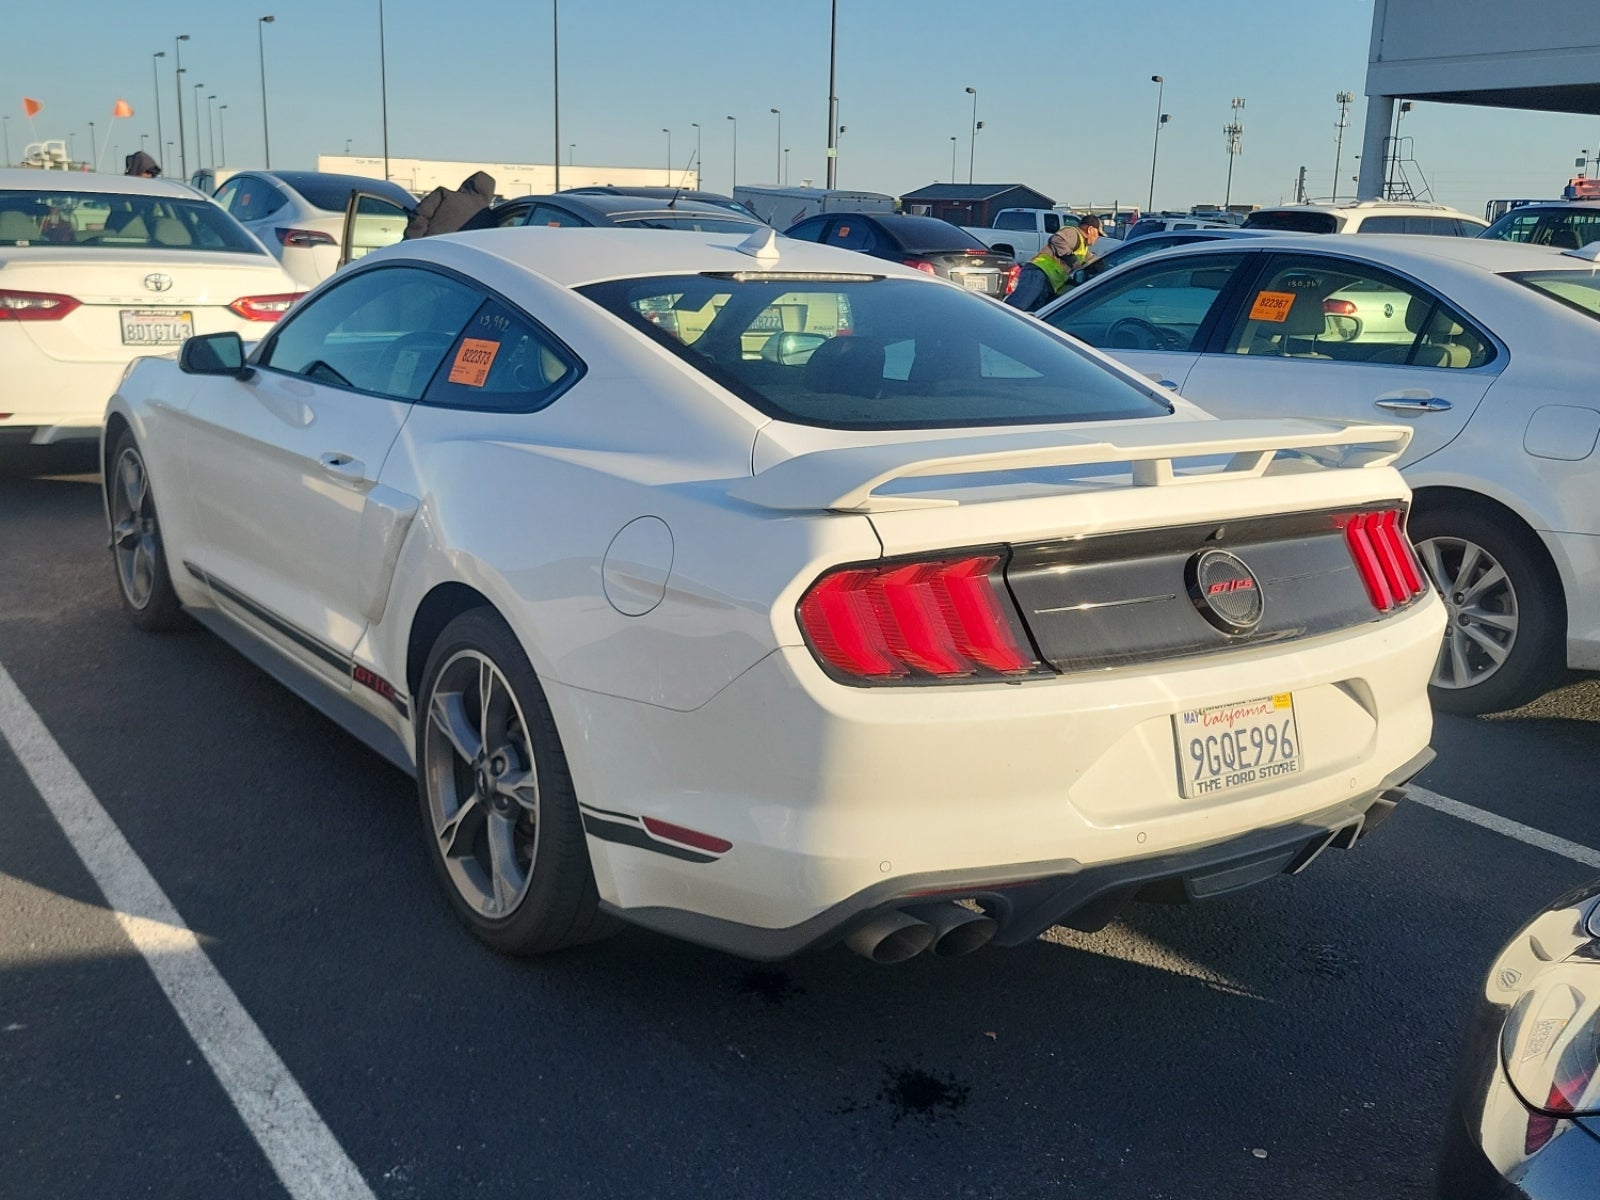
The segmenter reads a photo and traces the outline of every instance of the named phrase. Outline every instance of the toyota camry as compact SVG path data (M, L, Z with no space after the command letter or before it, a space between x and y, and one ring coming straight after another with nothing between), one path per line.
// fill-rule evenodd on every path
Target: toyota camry
M913 269L775 235L518 228L449 235L383 248L325 282L252 348L231 331L195 337L174 357L138 361L110 400L103 429L105 499L117 588L133 623L157 631L192 616L416 778L421 822L443 892L472 933L501 952L532 954L572 946L625 921L757 959L843 942L877 962L1023 943L1059 921L1095 929L1133 897L1199 899L1304 868L1327 847L1349 848L1391 810L1431 754L1426 684L1444 620L1405 535L1409 491L1394 467L1406 430L1310 421L1220 421L1038 321Z

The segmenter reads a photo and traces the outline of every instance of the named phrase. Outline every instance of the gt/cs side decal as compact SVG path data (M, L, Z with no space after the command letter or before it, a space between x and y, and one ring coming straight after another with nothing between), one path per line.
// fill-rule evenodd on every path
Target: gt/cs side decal
M216 593L247 612L253 618L294 643L313 656L342 674L348 675L354 683L372 691L390 703L400 715L410 719L409 701L393 685L373 671L274 612L261 605L231 585L186 560L183 565L192 577L208 586Z
M580 801L579 806L586 834L600 840L655 852L684 861L701 864L715 862L732 848L732 843L725 839L649 817L641 817L593 807Z

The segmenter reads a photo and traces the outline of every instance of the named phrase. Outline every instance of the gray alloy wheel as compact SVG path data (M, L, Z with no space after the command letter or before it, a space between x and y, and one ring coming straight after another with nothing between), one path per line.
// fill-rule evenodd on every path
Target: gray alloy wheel
M422 767L434 835L446 872L458 896L476 915L489 920L501 920L514 913L528 893L539 851L540 792L524 713L502 671L481 651L463 648L442 665L429 695Z
M123 607L137 626L150 631L174 628L180 613L180 604L171 584L161 538L160 527L145 462L131 431L124 431L116 442L105 486L111 525L111 545Z
M1564 663L1565 607L1559 581L1547 562L1530 549L1531 534L1513 528L1504 520L1485 512L1464 509L1415 513L1409 527L1426 572L1446 605L1448 620L1430 682L1430 695L1436 710L1475 715L1514 708L1536 697L1555 682Z
M545 693L515 634L493 609L481 608L463 613L446 626L431 651L418 695L416 729L418 796L433 866L457 915L480 941L505 954L531 955L557 950L607 935L616 924L601 912L585 835L562 745Z

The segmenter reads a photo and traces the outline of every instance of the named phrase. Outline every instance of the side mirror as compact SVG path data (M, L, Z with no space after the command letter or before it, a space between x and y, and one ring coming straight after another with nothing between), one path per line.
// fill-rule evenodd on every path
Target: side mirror
M179 357L179 366L183 372L191 374L232 376L241 379L248 378L254 370L245 364L245 354L242 339L238 333L230 331L191 337L183 343Z

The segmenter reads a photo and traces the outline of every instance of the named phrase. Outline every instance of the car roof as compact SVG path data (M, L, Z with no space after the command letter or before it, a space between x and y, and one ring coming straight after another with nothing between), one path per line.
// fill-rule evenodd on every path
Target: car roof
M375 264L401 254L452 262L473 251L489 255L570 288L612 279L711 273L799 272L857 276L893 275L938 283L927 276L889 261L867 257L858 252L783 237L766 226L752 225L753 233L706 234L692 231L631 229L611 227L578 228L531 226L477 230L401 242L363 257L362 265ZM770 239L777 258L759 258L738 248L752 239Z
M1595 263L1546 247L1495 239L1406 235L1272 233L1248 240L1250 250L1283 250L1309 254L1340 254L1403 271L1424 269L1440 263L1496 273L1546 269L1595 269ZM1239 249L1232 239L1217 239L1158 251L1160 256L1201 255ZM1154 262L1157 254L1138 261Z
M672 205L641 203L653 198L636 194L578 193L568 191L552 194L517 197L504 201L496 207L533 202L544 202L585 215L608 219L619 214L653 214L690 213L738 219L745 214L722 206L682 198ZM755 228L761 224L752 218L747 218Z
M192 200L205 198L198 191L186 183L175 179L157 178L153 179L108 173L51 171L22 168L0 168L0 191L74 191L153 196Z
M1247 219L1256 213L1301 212L1318 212L1336 214L1375 213L1458 216L1478 221L1483 219L1445 205L1414 201L1358 200L1335 203L1324 203L1312 202L1289 205L1267 206L1245 215Z

